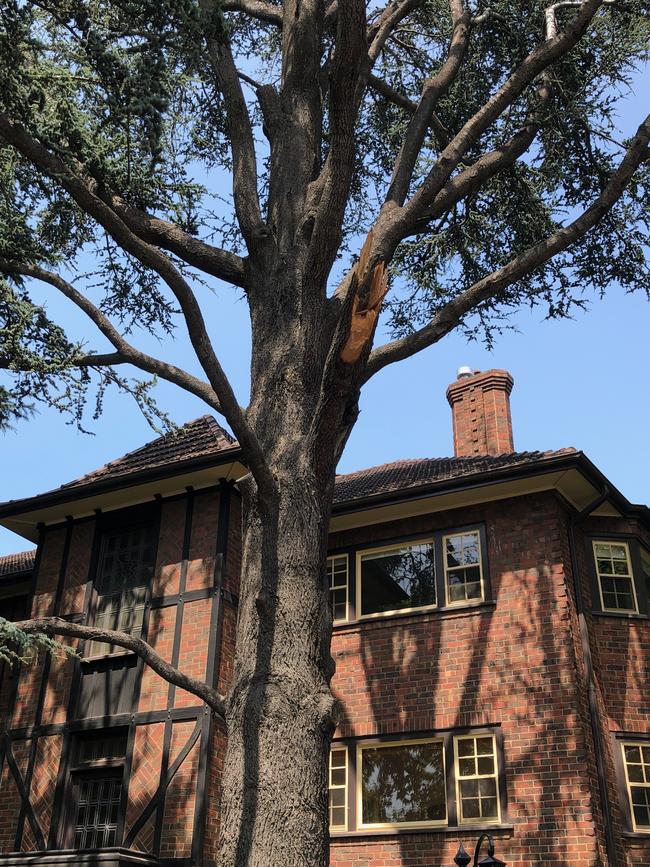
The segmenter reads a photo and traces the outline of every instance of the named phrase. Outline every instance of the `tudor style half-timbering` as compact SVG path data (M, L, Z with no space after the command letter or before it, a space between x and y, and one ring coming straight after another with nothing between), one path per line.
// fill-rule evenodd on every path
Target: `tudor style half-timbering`
M485 830L494 834L499 856L512 867L552 863L566 867L646 867L650 862L650 519L647 508L631 505L579 451L514 453L509 401L513 380L505 371L465 372L449 389L456 455L452 458L402 461L338 477L328 563L333 619L334 688L344 714L332 745L329 776L332 864L343 867L450 867L460 840L468 846ZM17 672L3 668L0 695L4 729L0 783L0 865L110 864L214 865L224 733L196 698L164 682L128 653L86 641L75 660L41 659ZM208 416L54 492L0 507L0 522L37 543L36 553L0 559L0 617L56 614L141 635L176 666L226 691L232 668L239 568L240 504L236 481L245 472L239 448Z

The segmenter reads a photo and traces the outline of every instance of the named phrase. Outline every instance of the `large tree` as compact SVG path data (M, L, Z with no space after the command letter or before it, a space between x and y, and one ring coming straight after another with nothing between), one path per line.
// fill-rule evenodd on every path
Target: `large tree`
M625 141L617 132L617 107L646 51L649 9L646 0L383 0L0 0L0 368L0 422L23 416L31 399L82 415L87 394L113 385L132 394L148 414L156 411L144 371L192 393L225 418L242 446L250 472L239 484L245 504L244 549L234 682L226 697L171 670L143 641L112 633L111 642L131 647L162 674L203 697L227 724L220 863L225 867L322 867L327 864L326 757L337 714L332 696L331 623L324 563L335 468L358 413L359 390L382 368L429 347L457 328L492 339L504 315L524 304L542 302L552 317L568 314L586 286L599 292L614 280L629 290L648 284L646 233L650 117ZM218 335L228 324L205 321L200 298L218 280L245 296L250 312L252 343L251 392L242 407L218 358ZM64 296L85 314L101 342L75 342L35 299L35 280ZM191 371L143 350L141 334L169 332L186 328L198 365ZM92 636L93 628L43 620L24 629L60 635ZM373 347L380 311L393 337Z

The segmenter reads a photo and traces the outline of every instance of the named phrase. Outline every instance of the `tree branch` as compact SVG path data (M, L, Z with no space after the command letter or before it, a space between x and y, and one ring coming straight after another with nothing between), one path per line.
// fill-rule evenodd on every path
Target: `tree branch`
M274 5L264 0L221 0L220 7L223 11L232 12L242 12L257 20L276 25L281 26L282 20L282 7Z
M184 370L140 351L125 339L100 309L95 306L90 300L59 275L35 265L0 258L0 272L32 277L52 285L86 314L116 349L117 353L102 356L89 354L81 359L75 359L74 366L105 366L128 363L172 383L197 396L218 412L224 414L213 390L208 383L201 380Z
M469 40L470 30L470 13L462 13L455 21L451 42L447 57L441 68L435 76L425 81L419 103L414 112L406 132L404 140L394 166L392 178L385 201L394 203L400 206L404 204L412 178L415 165L427 132L430 126L436 104L455 80L465 55Z
M421 4L424 0L392 0L380 13L369 29L368 39L369 47L369 58L372 66L376 61L386 42L399 23Z
M431 220L439 219L460 201L475 192L488 180L504 169L512 166L530 147L539 131L541 124L540 116L551 95L550 86L542 85L539 89L539 104L527 123L508 142L492 151L487 152L461 172L448 181L434 200L430 209L413 226L410 235L420 233Z
M528 276L539 267L586 235L609 211L621 196L639 165L650 158L650 114L639 127L622 161L598 199L582 214L567 226L558 230L542 241L516 256L504 266L480 280L444 305L427 325L412 334L377 348L370 354L364 377L365 382L388 364L407 358L437 342L458 325L465 316L487 300L497 299L500 292L523 277Z
M168 663L145 641L122 632L79 624L56 617L17 622L13 625L27 634L40 633L50 636L61 636L71 638L86 639L118 646L133 652L155 672L168 682L195 695L207 704L225 722L226 706L224 697L206 683L182 672Z
M268 234L262 219L257 186L257 163L252 124L230 47L226 36L208 40L209 57L219 90L223 97L233 160L233 195L238 222L250 253L254 250L255 243ZM200 0L200 5L203 10L212 11L216 0Z
M275 489L275 484L267 465L258 440L247 421L243 411L236 399L233 389L214 351L199 304L192 290L173 263L161 250L139 238L97 194L95 183L76 174L59 158L52 154L31 136L21 125L13 123L0 114L0 137L15 148L26 158L41 169L45 174L64 188L84 211L94 218L123 249L160 276L171 290L181 307L192 345L207 377L218 398L222 410L247 456L251 470L259 486L268 490Z
M444 150L417 191L404 207L392 210L382 222L382 255L389 256L401 237L405 236L414 222L425 213L467 151L499 116L503 113L535 78L552 63L568 52L580 39L604 0L583 0L579 11L566 29L553 38L536 47L524 60L497 91L461 129Z
M217 278L246 289L245 262L240 256L209 244L192 236L173 223L150 215L129 205L120 197L114 194L100 193L101 198L106 202L132 231L142 239L174 254L191 266L195 267Z
M336 37L334 54L331 63L329 98L330 145L325 165L317 182L312 187L307 204L307 217L312 218L310 201L317 197L317 204L310 244L316 260L316 272L312 278L318 284L330 269L340 245L343 217L348 199L355 164L356 150L354 135L358 108L358 85L363 73L366 50L366 16L364 0L348 0L339 8L336 23Z

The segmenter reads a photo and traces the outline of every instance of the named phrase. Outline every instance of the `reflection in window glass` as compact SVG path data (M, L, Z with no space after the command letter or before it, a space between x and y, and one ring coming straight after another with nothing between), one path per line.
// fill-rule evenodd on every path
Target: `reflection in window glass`
M327 558L327 572L330 591L330 602L332 609L332 614L334 622L346 621L348 618L348 559L347 555L339 555Z
M436 596L433 542L425 541L378 551L365 553L360 556L361 616L436 605Z
M494 739L492 735L456 738L458 785L459 818L461 822L498 821L499 815L497 785L497 769Z
M636 603L634 593L632 573L628 545L622 542L594 542L594 552L603 610L636 611Z
M625 743L623 747L627 785L634 826L635 830L650 830L650 743Z
M411 742L360 748L360 757L361 793L361 825L426 824L446 821L446 791L443 746L441 740L417 743Z
M339 830L347 828L347 748L332 748L330 752L329 781L329 814L330 828Z
M479 600L483 598L482 581L482 569L480 547L480 535L478 531L463 533L445 536L443 540L445 561L445 571L448 603L452 604L472 600Z

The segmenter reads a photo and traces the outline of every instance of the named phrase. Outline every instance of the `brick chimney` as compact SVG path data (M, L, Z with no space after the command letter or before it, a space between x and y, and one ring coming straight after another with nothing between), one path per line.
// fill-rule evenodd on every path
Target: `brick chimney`
M496 455L514 452L512 426L509 397L514 383L512 376L505 370L472 371L468 368L459 368L458 379L447 388L447 398L452 410L455 457L471 457L485 455Z

